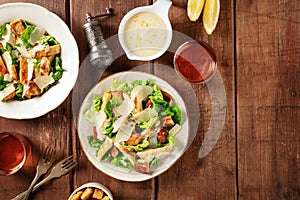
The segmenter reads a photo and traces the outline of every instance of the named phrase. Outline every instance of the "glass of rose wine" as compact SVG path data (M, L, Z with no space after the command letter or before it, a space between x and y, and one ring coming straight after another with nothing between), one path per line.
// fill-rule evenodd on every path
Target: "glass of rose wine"
M26 161L30 153L30 145L28 141L23 135L19 133L9 132L0 132L0 175L10 175L15 173L24 166L24 164Z

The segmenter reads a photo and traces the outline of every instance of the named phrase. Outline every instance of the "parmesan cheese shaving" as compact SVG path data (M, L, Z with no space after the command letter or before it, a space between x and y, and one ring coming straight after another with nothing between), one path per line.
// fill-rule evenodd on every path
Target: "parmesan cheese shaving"
M10 53L6 51L6 53L5 51L2 55L3 61L4 61L8 71L10 75L10 79L12 79L13 70L12 67L13 67L12 64L12 59Z
M55 82L55 80L50 76L39 76L37 77L33 80L41 90L42 90L49 85Z
M14 84L11 83L7 85L4 89L0 91L0 100L4 99L6 97L11 94L11 93L15 91L15 87Z
M5 47L7 43L12 44L10 45L15 45L16 40L14 34L12 32L11 28L9 24L6 24L6 33L3 35L2 36L3 39L0 41L4 47Z
M95 123L97 127L98 128L102 127L103 124L107 117L103 109L101 110L96 114L95 119Z
M40 27L35 27L31 34L30 35L30 39L27 41L32 45L34 45L37 40L42 36L44 35L45 31L46 30Z
M130 137L135 127L134 126L130 126L130 125L125 124L121 126L116 136L115 141L116 142L120 142L127 141Z
M32 60L30 59L27 60L28 64L27 68L28 67L27 81L30 81L32 79L34 68L34 64Z
M155 117L159 114L153 109L151 108L147 108L138 113L134 115L134 119L139 123L140 122L144 122L150 120L150 119Z
M169 132L169 134L173 135L174 136L178 133L181 128L181 126L177 124L173 127L172 128Z
M30 87L26 85L23 85L23 88L22 97L24 97L27 91Z

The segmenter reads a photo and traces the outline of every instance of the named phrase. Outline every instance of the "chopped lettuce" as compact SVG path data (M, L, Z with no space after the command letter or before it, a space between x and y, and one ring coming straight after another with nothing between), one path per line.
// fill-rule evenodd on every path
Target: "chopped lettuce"
M114 115L112 109L112 105L111 101L108 101L104 110L104 111L108 118L112 121L114 121Z
M129 169L133 167L132 163L127 159L126 159L124 155L123 156L122 154L118 156L112 160L112 162L115 166L123 168L127 168Z
M104 141L102 140L95 140L93 136L87 136L87 138L88 142L91 147L100 148Z
M108 151L103 157L101 160L106 161L110 160L112 157L111 153Z
M129 151L136 152L141 151L145 149L149 146L149 141L146 139L145 139L142 141L143 142L134 146L131 146L125 145L123 146L129 150Z
M133 87L140 85L144 84L143 83L143 81L141 80L135 80L130 83L134 86Z
M52 36L46 35L48 36L43 36L37 40L37 43L41 45L49 44L47 45L52 46L60 43Z
M27 48L31 47L31 44L29 42L31 33L32 33L35 28L35 26L31 25L27 25L25 30L22 33L20 37L23 42L24 46Z
M148 79L144 81L140 80L135 80L131 82L124 82L118 79L115 79L113 83L111 89L111 91L122 91L126 93L130 94L133 88L140 85L149 86L153 86L155 85L152 79Z
M157 113L159 113L167 108L169 104L168 102L163 100L156 96L151 96L149 97L153 104L154 108L155 109Z
M153 118L152 118L147 121L139 123L138 126L143 129L150 129L155 123L158 119L158 116L157 116Z
M112 109L113 108L120 106L122 103L122 101L119 97L115 96L110 100L111 102Z
M18 66L18 58L17 51L14 50L16 50L10 43L6 43L5 48L4 46L1 50L1 54L6 53L4 52L8 52L10 56L12 61L12 65L17 66Z
M96 152L95 155L96 157L98 153L102 144L104 143L104 140L93 139L95 138L92 136L87 136L87 138L88 142L91 147L96 148Z
M3 24L5 25L0 26L0 41L2 39L2 35L5 33L6 29L6 24L10 23L8 22L6 23Z
M181 123L182 118L181 115L181 111L179 107L177 106L171 106L169 107L168 107L163 111L159 114L162 116L168 116L168 115L172 117L172 119L175 123L180 125Z
M109 134L112 132L113 128L113 123L110 121L109 121L105 128L105 129L104 131L105 135L111 136Z
M151 168L152 168L158 164L160 160L156 157L154 157L152 161L151 161L149 165L150 167Z
M150 94L149 98L152 102L155 110L159 113L164 110L169 106L169 102L168 102L163 99L163 95L161 91L158 89L156 85L153 86L153 91L151 95Z
M163 98L163 94L162 93L157 87L157 85L154 85L153 88L153 94L152 92L151 96L157 98L155 99L164 100Z
M117 79L115 81L114 79L111 89L111 91L122 91L126 93L130 93L130 91L131 93L133 86L126 82L122 82L121 80Z
M63 71L62 67L61 66L61 60L59 56L55 56L55 58L53 62L52 63L53 71L52 78L56 81L57 81L62 77Z
M96 97L93 101L92 107L94 111L98 112L99 110L100 112L100 108L102 99L101 97Z
M172 134L168 134L167 136L168 144L172 146L174 146L175 142L174 136Z
M152 79L148 79L144 81L143 81L142 85L155 86L155 84Z
M84 115L85 119L86 119L92 123L94 123L94 118L96 114L96 112L99 112L100 111L100 107L102 99L101 97L95 97L97 98L93 99L93 102L89 110L86 111Z
M0 76L0 91L4 89L7 85L8 83L9 85L9 81L5 81L4 78L4 76Z
M173 135L172 134L168 134L167 137L167 142L163 143L162 143L158 141L156 146L158 147L162 147L167 145L174 146L175 142L175 139Z
M18 83L16 87L16 91L15 89L16 93L17 99L18 100L20 101L25 99L26 98L22 96L23 94L23 85L19 83Z

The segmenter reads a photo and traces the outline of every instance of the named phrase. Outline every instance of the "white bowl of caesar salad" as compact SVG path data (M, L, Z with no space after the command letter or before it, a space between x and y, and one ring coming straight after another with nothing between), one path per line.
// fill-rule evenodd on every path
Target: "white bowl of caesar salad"
M98 169L104 173L114 178L125 181L142 181L150 179L162 173L171 167L182 155L186 149L189 135L189 121L187 117L187 110L184 102L180 95L170 84L158 77L147 73L142 72L128 71L114 74L101 81L91 89L85 98L81 106L78 118L77 128L80 142L83 150L90 162Z
M1 17L0 22L0 117L19 119L27 119L39 117L58 107L67 97L72 89L77 79L79 64L79 54L77 45L73 36L65 22L55 14L44 8L38 5L30 3L10 3L1 5L0 6Z

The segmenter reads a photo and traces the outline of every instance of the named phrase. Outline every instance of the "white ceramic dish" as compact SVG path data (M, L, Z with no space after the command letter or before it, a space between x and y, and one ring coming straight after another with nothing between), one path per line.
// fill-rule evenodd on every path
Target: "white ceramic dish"
M88 94L84 100L82 104L79 112L77 128L80 142L83 150L91 163L98 169L104 173L110 176L120 180L133 182L142 181L150 179L162 173L171 167L181 156L184 152L186 148L188 142L189 130L189 121L187 117L187 110L185 104L183 100L176 90L169 84L165 81L153 75L142 72L137 72L130 71L118 73L108 77L97 84ZM112 84L115 79L120 79L121 81L146 80L150 78L157 84L159 88L169 93L173 98L175 102L180 108L182 112L182 127L180 131L176 134L175 139L175 146L171 152L166 158L162 159L158 167L154 171L149 174L142 174L135 171L134 169L130 170L117 167L110 163L103 161L99 162L95 155L96 149L91 147L88 142L87 137L88 136L93 134L92 126L89 121L84 118L84 113L90 108L92 101L95 97L101 96L106 91L110 89Z
M172 4L172 1L168 0L157 0L153 5L147 6L138 7L128 12L123 18L120 23L118 30L118 35L120 43L128 58L128 59L132 60L136 60L147 61L155 59L159 57L166 52L168 48L170 45L172 38L172 29L168 14L169 9ZM148 12L153 13L161 18L165 24L167 33L166 40L162 47L158 52L153 55L146 56L142 56L134 54L132 50L126 45L125 39L124 30L125 26L129 19L130 19L135 15L144 12ZM128 34L134 35L136 31L131 31L131 33L129 32ZM162 34L161 30L157 30L159 36L161 32ZM146 33L141 33L141 35L146 35ZM156 48L156 44L152 47ZM160 43L159 46L161 45Z
M111 200L113 200L113 196L109 189L103 185L98 183L92 182L91 183L87 183L82 185L73 191L71 195L69 196L68 200L71 200L71 197L79 191L89 187L93 188L97 188L103 191L110 199Z
M55 14L44 8L38 5L29 3L10 3L6 4L0 5L0 14L1 12L0 24L19 18L23 19L34 25L44 28L48 33L56 38L61 45L61 49L62 67L64 71L62 77L56 85L52 87L45 93L42 96L27 100L21 101L13 101L6 103L0 102L0 116L2 117L16 119L27 119L39 117L58 107L67 97L75 84L78 75L79 65L79 55L77 43L65 22Z

